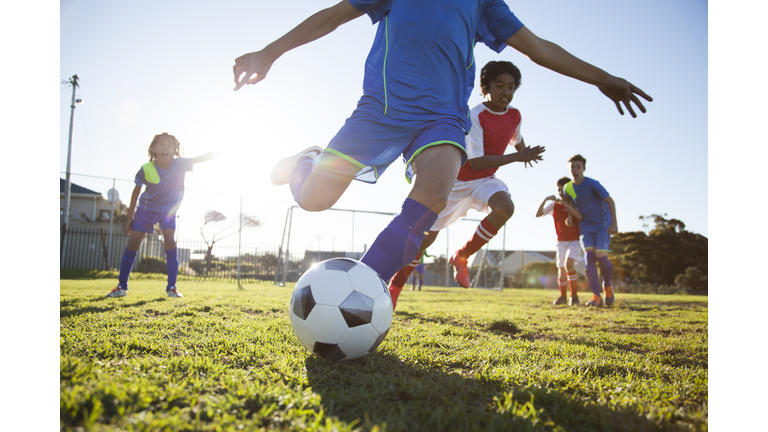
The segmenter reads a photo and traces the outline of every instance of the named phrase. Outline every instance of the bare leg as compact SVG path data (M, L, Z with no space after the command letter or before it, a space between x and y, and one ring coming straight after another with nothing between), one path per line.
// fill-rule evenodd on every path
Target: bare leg
M322 211L331 208L339 199L361 169L354 164L331 153L323 153L307 178L300 191L299 203L304 210L311 211Z
M500 191L492 195L490 199L489 198L488 204L491 209L490 213L487 217L488 221L499 230L510 219L514 212L514 205L508 192Z
M428 147L421 152L413 162L415 176L414 185L408 197L424 205L438 215L446 206L448 197L455 183L461 163L462 153L457 147L449 144Z

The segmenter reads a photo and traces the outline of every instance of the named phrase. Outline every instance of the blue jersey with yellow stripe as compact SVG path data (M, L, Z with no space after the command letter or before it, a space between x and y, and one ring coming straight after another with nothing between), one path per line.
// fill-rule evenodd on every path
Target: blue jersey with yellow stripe
M377 33L365 65L364 94L358 104L358 108L375 110L395 119L406 120L414 119L430 121L452 116L459 120L467 133L471 126L467 101L474 86L475 68L473 49L476 43L481 42L497 52L501 52L507 40L524 26L501 0L349 0L353 7L368 14L374 24L378 23Z
M151 162L144 165L137 173L134 181L137 186L146 185L145 191L139 197L138 208L151 212L175 213L178 209L184 194L184 181L186 172L192 171L193 165L190 158L173 158L169 168L164 169Z
M597 181L588 177L584 177L581 183L577 185L572 181L568 183L564 186L564 192L571 197L574 201L578 210L582 214L582 218L579 222L580 229L599 227L607 228L611 223L611 215L608 205L604 200L610 195L605 188Z

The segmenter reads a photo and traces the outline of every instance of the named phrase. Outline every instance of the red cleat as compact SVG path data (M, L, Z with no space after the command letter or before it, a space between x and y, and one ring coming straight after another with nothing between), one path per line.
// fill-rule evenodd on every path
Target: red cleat
M403 288L402 286L397 286L394 281L395 280L391 280L388 288L392 301L393 307L393 311L395 310L397 299Z
M470 280L468 272L467 265L468 260L460 256L456 253L450 258L449 262L454 268L454 278L459 284L465 288L469 288Z

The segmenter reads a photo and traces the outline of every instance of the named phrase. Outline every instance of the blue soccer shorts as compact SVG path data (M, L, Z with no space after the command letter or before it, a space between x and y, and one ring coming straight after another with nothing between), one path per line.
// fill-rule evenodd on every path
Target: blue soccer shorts
M176 217L175 213L155 212L149 212L139 208L135 211L133 223L131 230L148 233L154 233L154 224L159 223L161 230L170 229L176 229Z
M413 176L412 161L426 148L436 145L449 144L460 148L462 153L462 164L466 161L465 132L459 120L449 117L437 120L397 120L371 109L357 108L345 123L324 151L340 157L358 166L361 170L356 176L356 180L374 184L391 163L401 155L406 163L405 176L409 184Z
M607 228L602 226L595 226L593 227L580 225L580 242L585 251L599 251L610 252L610 236L607 231Z

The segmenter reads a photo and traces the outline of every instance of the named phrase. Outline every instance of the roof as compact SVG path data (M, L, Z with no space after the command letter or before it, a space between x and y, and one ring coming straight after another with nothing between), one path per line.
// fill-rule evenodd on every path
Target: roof
M93 191L84 187L78 185L70 182L70 193L75 194L90 194L97 195L101 196L101 193ZM60 193L65 193L65 179L60 179Z

